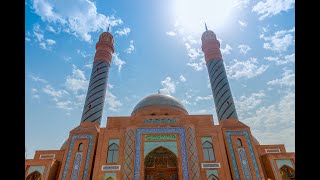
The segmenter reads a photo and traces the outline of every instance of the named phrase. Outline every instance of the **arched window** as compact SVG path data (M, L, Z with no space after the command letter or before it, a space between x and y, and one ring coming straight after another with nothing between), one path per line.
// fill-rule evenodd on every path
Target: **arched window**
M205 141L202 145L203 147L204 161L214 161L215 157L214 159L214 152L212 143L208 142L210 141Z
M107 163L113 163L118 161L118 148L119 148L117 144L114 143L112 144L108 147Z
M26 177L26 180L41 180L42 177L40 172L36 171L35 171L31 173Z
M208 178L207 180L218 180L218 177L213 174L211 174Z
M238 147L242 147L242 142L238 137L237 142Z
M78 147L78 151L81 152L83 151L83 143L80 143Z

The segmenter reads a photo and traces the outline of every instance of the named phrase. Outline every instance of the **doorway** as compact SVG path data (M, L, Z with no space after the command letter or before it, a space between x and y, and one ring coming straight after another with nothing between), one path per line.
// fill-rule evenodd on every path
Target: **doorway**
M177 157L173 152L166 148L162 146L160 146L149 152L145 158L144 164L145 174L145 180L178 180L178 170L177 166L178 164Z

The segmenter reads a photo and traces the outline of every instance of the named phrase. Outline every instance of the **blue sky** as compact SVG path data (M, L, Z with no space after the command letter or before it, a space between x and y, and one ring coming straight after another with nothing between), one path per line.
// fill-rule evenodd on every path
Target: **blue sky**
M221 49L230 85L240 120L251 127L251 131L261 144L285 144L288 151L295 151L295 26L294 0L265 0L261 1L243 0L203 0L199 1L187 0L126 1L122 0L99 0L95 1L85 0L28 0L25 4L25 51L26 55L25 88L26 113L25 118L27 158L33 158L35 150L59 149L68 136L70 130L79 125L95 52L95 45L100 34L107 29L108 23L115 40L115 50L109 75L107 93L101 126L105 128L107 116L129 116L135 105L145 96L159 92L174 96L184 104L190 114L213 114L215 124L218 124L206 67L201 49L201 36L205 29L204 22L215 32L221 44Z

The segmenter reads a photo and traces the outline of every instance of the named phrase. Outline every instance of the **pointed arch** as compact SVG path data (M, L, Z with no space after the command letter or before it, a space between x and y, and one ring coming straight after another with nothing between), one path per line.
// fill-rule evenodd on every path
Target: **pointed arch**
M26 177L26 180L41 180L42 176L40 172L39 171L35 171L31 173Z
M119 153L118 154L119 147L116 143L112 143L108 148L107 161L107 163L114 163L118 161L118 157Z
M211 142L207 141L205 141L202 145L203 153L204 157L204 161L214 161L215 159L213 145Z
M81 152L83 151L83 143L80 143L78 147L78 151Z
M144 180L153 180L154 177L156 179L154 180L171 179L175 180L177 179L178 171L178 159L176 155L170 150L162 146L159 146L148 153L145 158L144 163L145 176ZM158 173L161 172L160 174Z
M294 180L295 178L295 170L291 167L287 165L283 165L282 167L281 165L280 172L281 176L282 174L282 179L285 180Z
M240 138L237 138L237 145L238 147L242 147L242 145L243 147L242 142Z
M219 180L218 177L213 174L211 174L208 178L207 180Z

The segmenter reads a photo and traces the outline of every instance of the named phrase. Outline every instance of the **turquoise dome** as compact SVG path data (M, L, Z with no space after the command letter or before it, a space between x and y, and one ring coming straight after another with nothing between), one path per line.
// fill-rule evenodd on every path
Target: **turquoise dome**
M145 110L149 108L150 109L175 109L175 110L183 112L183 114L189 114L184 106L184 105L175 98L169 95L161 94L152 94L142 99L135 107L131 115L133 115L140 111Z

